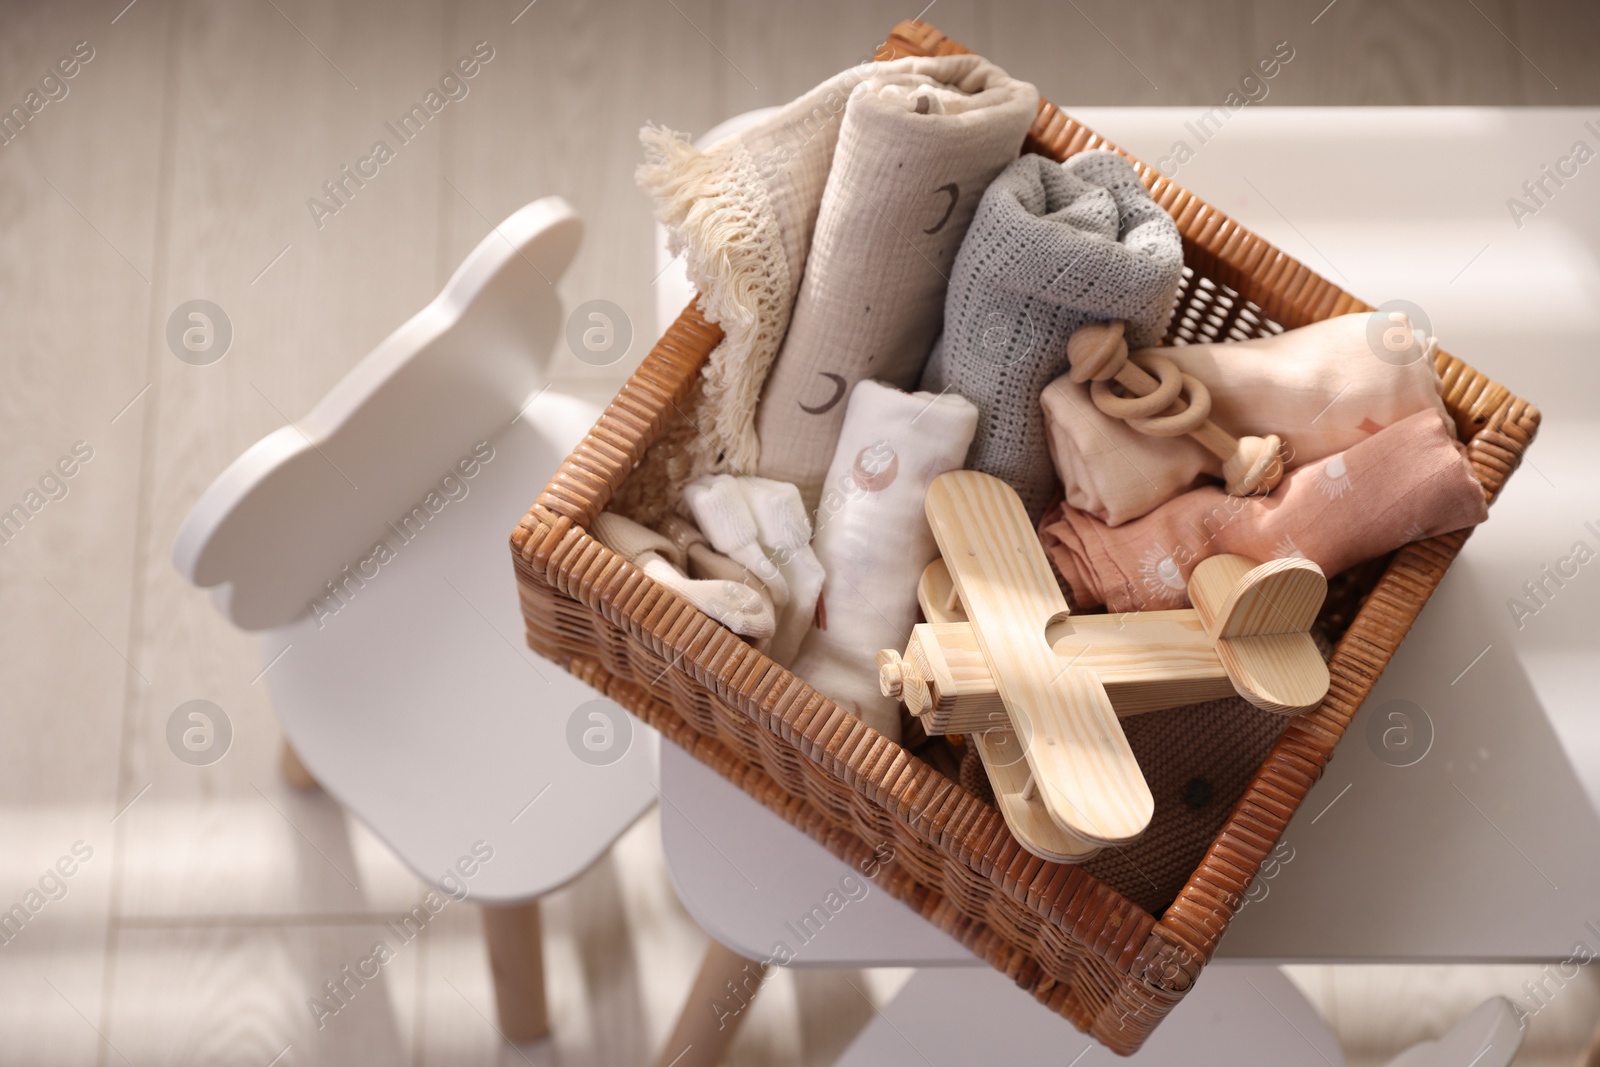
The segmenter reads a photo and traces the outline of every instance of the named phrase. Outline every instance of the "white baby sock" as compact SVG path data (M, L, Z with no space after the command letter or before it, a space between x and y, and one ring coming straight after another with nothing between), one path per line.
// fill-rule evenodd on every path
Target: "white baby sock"
M690 577L697 579L712 579L739 582L757 593L776 619L776 614L767 588L749 568L716 551L692 522L678 515L670 515L662 521L658 532L672 540L687 559L687 571ZM757 650L767 652L772 641L769 636L752 642Z
M871 380L859 383L851 394L836 450L826 476L813 545L826 575L815 627L807 634L793 672L887 737L900 739L898 703L880 693L875 658L880 648L904 648L917 617L916 586L923 570L939 553L923 509L928 486L939 474L961 467L976 430L978 410L958 394L905 393Z
M605 512L597 516L589 529L595 538L618 555L632 563L653 579L670 588L703 612L735 633L760 641L771 637L776 626L772 605L759 593L735 579L691 579L683 573L684 554L673 541L615 513Z
M777 628L767 655L786 666L792 663L806 634L812 628L817 601L824 584L824 570L811 546L812 528L798 488L790 483L757 477L743 477L736 480L755 520L762 545L771 561L776 564L789 590L789 601L777 611Z
M789 602L789 590L781 572L768 558L760 543L756 522L734 478L727 475L710 475L699 478L685 486L679 505L687 510L698 527L718 552L742 565L765 585L775 608L782 609Z

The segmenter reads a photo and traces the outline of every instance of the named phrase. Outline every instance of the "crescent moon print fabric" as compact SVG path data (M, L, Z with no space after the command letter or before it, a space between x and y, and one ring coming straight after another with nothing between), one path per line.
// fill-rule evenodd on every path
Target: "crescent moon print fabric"
M931 481L946 471L960 468L977 425L977 409L956 394L907 393L869 379L852 390L817 510L814 549L826 575L815 627L806 636L792 671L888 738L900 739L899 702L881 695L874 658L880 648L903 648L918 617L916 589L922 571L939 553L924 512L924 500Z
M1416 339L1407 320L1399 332L1413 343L1409 349L1378 356L1368 336L1378 313L1356 313L1328 319L1270 337L1235 342L1201 343L1132 352L1133 357L1159 353L1208 386L1212 400L1210 420L1233 436L1277 434L1286 444L1289 470L1345 450L1398 421L1423 411L1432 411L1443 425L1449 425L1432 360L1431 343ZM1157 438L1136 431L1123 420L1104 415L1091 400L1088 387L1063 376L1050 383L1041 396L1051 454L1069 506L1116 526L1137 518L1205 480L1221 481L1223 462L1190 436Z
M808 509L816 509L845 414L845 398L860 380L871 378L902 388L914 387L940 326L945 287L969 223L987 185L1017 154L1038 107L1037 91L983 60L962 70L870 77L853 91L845 108L804 271L787 334L764 387L756 414L760 475L797 484Z
M1078 153L1060 164L1031 153L1016 160L987 188L957 257L944 305L944 332L929 359L920 387L935 392L952 390L975 402L981 414L968 466L1003 479L1017 491L1032 521L1037 522L1056 491L1039 397L1046 385L1067 369L1066 344L1073 331L1090 320L1126 319L1130 347L1160 344L1170 320L1183 266L1180 236L1172 218L1152 200L1131 164L1112 152L1097 150Z
M1328 577L1416 540L1475 525L1488 517L1483 490L1455 434L1431 411L1420 412L1376 433L1347 450L1287 472L1279 486L1267 497L1229 497L1217 485L1186 492L1138 519L1113 527L1066 505L1057 505L1046 518L1039 533L1046 553L1070 589L1074 611L1104 604L1112 612L1158 610L1189 606L1186 582L1195 565L1214 554L1235 553L1260 561L1295 555L1318 563Z

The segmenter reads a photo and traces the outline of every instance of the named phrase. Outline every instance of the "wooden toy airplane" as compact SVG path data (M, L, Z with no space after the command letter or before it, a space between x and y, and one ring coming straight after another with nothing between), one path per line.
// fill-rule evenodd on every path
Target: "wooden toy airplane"
M1193 609L1072 616L1015 490L980 471L953 471L932 482L924 508L944 558L928 566L918 590L927 623L916 625L904 654L884 649L878 657L883 692L904 701L929 734L968 733L988 772L998 806L1020 844L1038 856L1062 862L1081 862L1105 846L1130 842L1145 829L1154 811L1151 796L1117 718L1237 694L1269 712L1297 714L1319 705L1330 684L1326 665L1308 633L1326 595L1326 580L1317 564L1293 557L1258 565L1238 555L1214 556L1198 564L1188 583Z

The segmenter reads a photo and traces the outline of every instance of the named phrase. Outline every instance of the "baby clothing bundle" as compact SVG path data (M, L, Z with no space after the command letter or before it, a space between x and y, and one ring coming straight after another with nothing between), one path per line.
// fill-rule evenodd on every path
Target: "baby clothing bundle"
M759 477L737 477L725 475L705 475L685 487L681 502L714 549L745 567L763 583L774 605L776 619L767 654L782 665L790 663L812 622L823 581L823 571L811 544L812 528L795 486Z
M723 567L726 557L716 557L717 563L701 555L694 555L702 574L690 576L690 547L610 511L597 515L589 530L598 541L660 583L667 586L734 633L762 642L774 635L775 617L771 599ZM704 541L696 535L695 540L703 547Z
M701 151L664 128L643 130L646 161L638 175L700 295L700 308L724 335L673 420L592 529L597 538L887 737L900 739L900 702L879 690L877 651L905 646L918 617L917 582L939 552L923 509L933 480L961 467L991 474L1015 489L1076 610L1153 610L1187 606L1186 580L1200 560L1225 552L1260 560L1301 555L1331 575L1411 541L1473 525L1487 516L1484 495L1440 398L1431 337L1407 349L1373 349L1367 313L1347 315L1255 340L1165 346L1184 269L1180 231L1125 158L1107 150L1082 151L1061 163L1019 151L1039 105L1037 91L974 54L863 64L826 81L754 127ZM1097 408L1089 388L1069 379L1068 341L1082 325L1121 321L1133 363L1160 354L1210 393L1210 418L1225 435L1282 438L1287 472L1268 496L1228 496L1220 485L1223 462L1191 436L1151 437Z

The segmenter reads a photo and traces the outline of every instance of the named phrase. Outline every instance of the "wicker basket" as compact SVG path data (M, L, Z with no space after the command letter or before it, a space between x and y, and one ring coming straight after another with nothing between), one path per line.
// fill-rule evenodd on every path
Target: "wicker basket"
M1195 724L1165 721L1161 712L1127 721L1131 742L1157 798L1157 817L1141 842L1080 867L1049 863L1018 847L995 809L914 753L884 738L595 541L585 531L671 419L681 418L694 377L722 335L690 308L670 328L537 500L511 538L529 645L622 705L845 860L859 864L885 843L895 851L877 883L1119 1054L1132 1053L1183 995L1213 952L1263 861L1328 761L1338 740L1467 537L1466 530L1417 543L1333 579L1322 623L1335 642L1331 690L1320 708L1282 725L1222 716L1204 732L1214 742L1197 746ZM1174 217L1182 234L1187 271L1167 343L1255 337L1368 307L1145 165L1134 161L1155 199ZM1446 405L1491 500L1518 464L1539 423L1538 410L1442 351L1436 357ZM1059 160L1085 149L1113 146L1044 102L1023 148ZM930 26L908 21L896 27L877 58L965 51ZM1206 767L1205 801L1197 806L1192 773Z

